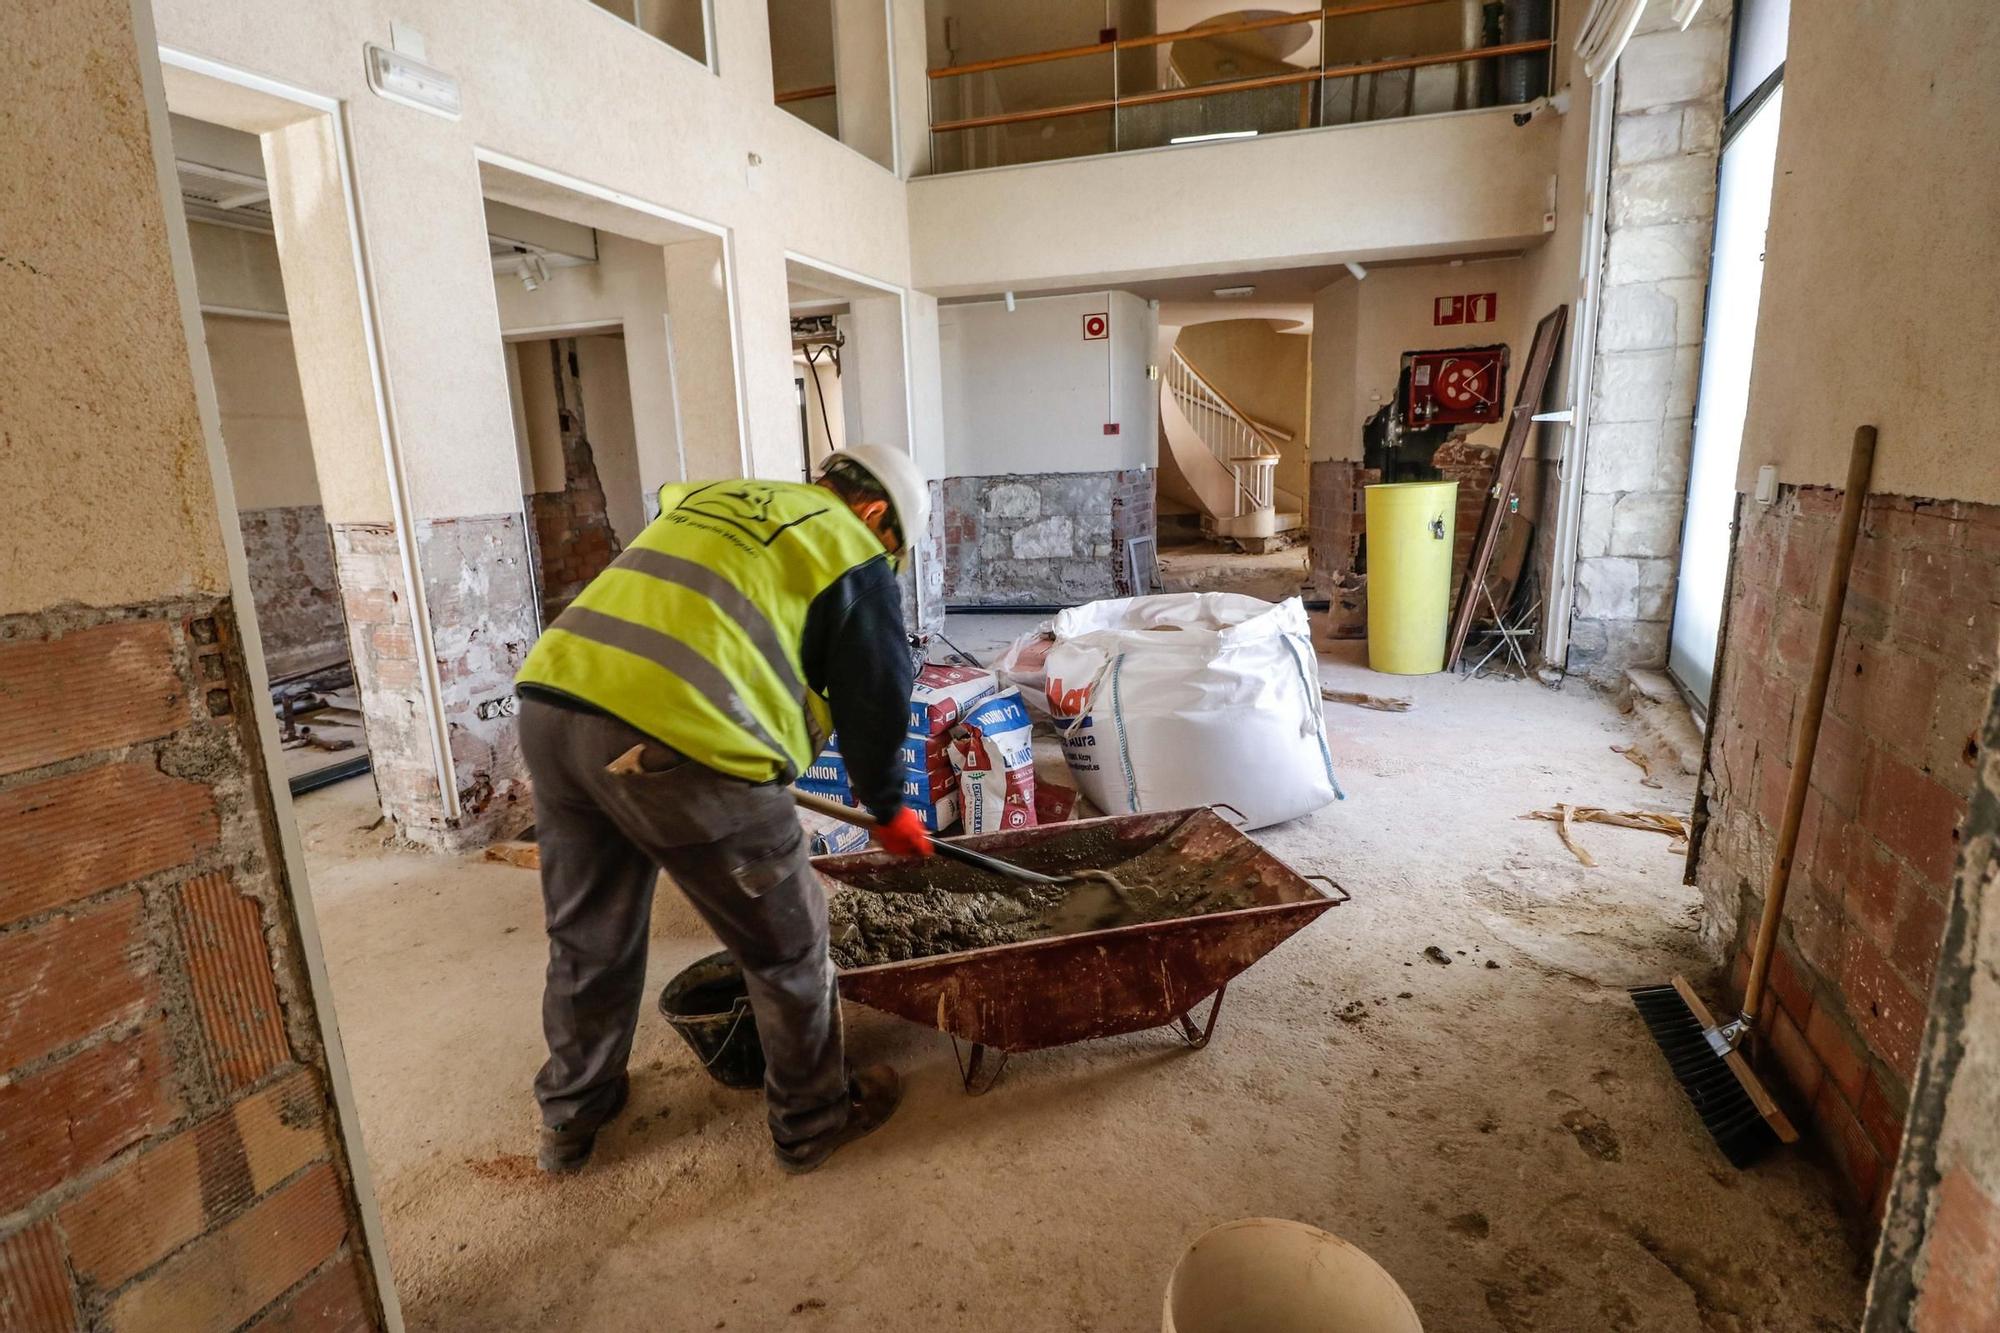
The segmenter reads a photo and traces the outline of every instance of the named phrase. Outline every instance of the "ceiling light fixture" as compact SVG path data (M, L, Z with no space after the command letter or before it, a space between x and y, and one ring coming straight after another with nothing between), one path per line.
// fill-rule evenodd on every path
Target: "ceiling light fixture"
M1173 145L1255 137L1260 131L1254 130L1247 130L1207 133L1181 136L1170 138L1169 143Z
M1015 293L1010 290L1004 293L1005 306L1008 312L1013 312L1016 307L1016 300Z
M1360 263L1353 261L1344 261L1344 266L1347 270L1357 281L1365 279L1368 275L1367 269Z
M1212 291L1213 296L1219 299L1238 299L1250 296L1257 289L1252 285L1237 286L1217 288Z

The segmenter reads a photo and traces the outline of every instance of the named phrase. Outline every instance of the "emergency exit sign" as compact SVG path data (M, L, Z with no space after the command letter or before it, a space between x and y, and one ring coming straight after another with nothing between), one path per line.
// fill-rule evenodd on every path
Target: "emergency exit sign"
M1497 319L1497 292L1436 297L1434 303L1434 326L1489 323Z

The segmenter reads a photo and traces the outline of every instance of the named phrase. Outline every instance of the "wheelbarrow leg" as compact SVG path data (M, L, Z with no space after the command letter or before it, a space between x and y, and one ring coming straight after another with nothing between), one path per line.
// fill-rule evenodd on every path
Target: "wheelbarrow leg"
M1214 994L1209 1012L1202 1026L1198 1029L1192 1019L1191 1011L1176 1015L1176 1021L1178 1031L1190 1049L1199 1050L1207 1045L1211 1037L1226 993L1226 982Z
M969 1061L961 1055L958 1038L951 1036L955 1061L958 1065L963 1089L968 1095L978 1096L990 1091L1002 1075L1010 1057L1008 1052L1001 1051L990 1067L990 1073L985 1072L989 1048L982 1043L972 1043Z

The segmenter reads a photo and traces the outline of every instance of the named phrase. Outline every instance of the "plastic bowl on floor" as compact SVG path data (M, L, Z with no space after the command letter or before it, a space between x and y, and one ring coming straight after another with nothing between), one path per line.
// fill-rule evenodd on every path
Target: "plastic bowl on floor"
M1297 1221L1252 1217L1216 1226L1193 1242L1174 1269L1164 1301L1162 1333L1421 1333L1421 1322L1399 1285L1368 1255L1342 1238Z

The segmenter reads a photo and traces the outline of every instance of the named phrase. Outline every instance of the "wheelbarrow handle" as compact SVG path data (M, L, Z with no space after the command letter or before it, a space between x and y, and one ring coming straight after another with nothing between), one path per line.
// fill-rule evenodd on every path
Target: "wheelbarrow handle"
M1020 882L1048 886L1062 885L1067 881L1038 873L942 839L933 839L932 846L939 854ZM792 788L790 793L798 807L871 831L878 827L878 821L867 812L821 796Z

